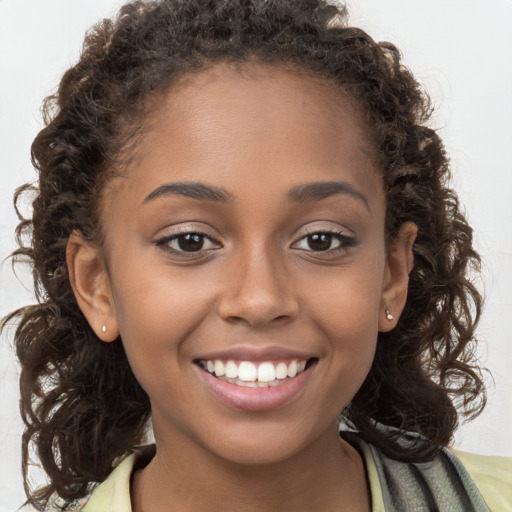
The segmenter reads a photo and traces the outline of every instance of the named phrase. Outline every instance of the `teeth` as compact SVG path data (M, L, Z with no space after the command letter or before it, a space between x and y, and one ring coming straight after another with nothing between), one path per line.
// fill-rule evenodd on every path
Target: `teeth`
M258 369L258 382L270 382L276 380L276 374L275 369L273 364L269 362L261 363Z
M257 370L254 364L250 362L244 361L239 364L238 370L238 379L247 382L252 382L256 381L257 375Z
M297 373L298 367L298 366L296 361L292 361L288 367L287 372L287 376L291 378L295 377Z
M276 364L272 362L263 362L258 365L249 361L242 361L238 364L231 360L226 361L218 360L201 361L202 366L210 373L227 381L241 386L256 387L265 387L279 385L285 378L293 378L304 371L307 363L306 361L291 360L288 364L281 362Z
M237 378L238 376L238 368L234 361L228 361L225 366L225 374L227 378Z
M282 362L280 362L276 367L276 378L279 379L285 379L287 376L288 372L288 368L286 364Z
M222 361L218 360L214 360L214 371L215 375L219 377L224 375L225 373L225 367ZM210 373L212 373L209 369L208 365L209 361L207 363L207 368Z

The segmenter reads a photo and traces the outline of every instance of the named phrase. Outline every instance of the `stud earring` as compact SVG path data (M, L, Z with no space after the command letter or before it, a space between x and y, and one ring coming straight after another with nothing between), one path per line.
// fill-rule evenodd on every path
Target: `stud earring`
M385 310L386 319L391 322L393 319L394 321L394 317L391 313L387 307Z
M102 326L102 331L104 334L107 330L107 328L105 324Z

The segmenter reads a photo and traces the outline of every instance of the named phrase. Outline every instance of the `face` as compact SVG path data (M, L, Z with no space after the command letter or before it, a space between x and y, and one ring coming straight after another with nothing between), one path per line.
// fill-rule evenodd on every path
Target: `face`
M372 364L378 331L392 328L383 311L388 307L397 318L403 305L403 269L407 267L407 244L385 247L384 224L386 204L381 175L373 163L363 127L351 100L330 84L286 70L253 66L237 71L224 65L187 78L163 97L147 120L144 135L124 176L113 180L104 190L102 219L105 242L101 250L82 245L70 260L72 280L79 303L99 337L108 342L120 334L134 374L151 399L155 439L184 443L239 463L269 463L291 457L305 447L336 436L336 418L362 384Z

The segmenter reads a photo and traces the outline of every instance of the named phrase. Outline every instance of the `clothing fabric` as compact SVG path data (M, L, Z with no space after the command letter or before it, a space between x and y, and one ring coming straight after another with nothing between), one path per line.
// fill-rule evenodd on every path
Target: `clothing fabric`
M373 512L512 512L512 457L482 456L442 448L434 461L423 463L409 463L396 461L387 457L374 446L351 434L350 442L360 453L364 462L370 489ZM83 501L72 506L66 511L97 512L132 512L130 496L130 482L133 472L149 463L155 452L154 444L137 448L118 465L107 479L94 490L85 504Z
M442 448L432 462L416 463L399 462L386 456L374 446L352 435L349 442L358 447L365 463L372 499L372 512L512 512L512 457L483 456Z

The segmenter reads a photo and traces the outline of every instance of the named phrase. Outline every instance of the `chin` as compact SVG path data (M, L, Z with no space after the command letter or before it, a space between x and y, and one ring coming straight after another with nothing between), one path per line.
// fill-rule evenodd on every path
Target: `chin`
M254 439L238 442L235 440L226 445L215 447L215 455L232 464L246 467L279 465L291 459L301 450L302 446L298 443L294 443L289 440L284 442L280 439L268 440L270 439Z
M220 429L210 429L207 436L203 437L201 444L211 453L233 464L244 466L261 466L278 465L290 460L309 449L312 445L327 437L334 438L337 434L337 420L327 421L325 428L321 427L322 421L311 422L311 424L301 421L295 423L288 421L281 421L277 418L267 419L262 418L258 421L251 421L245 422Z

